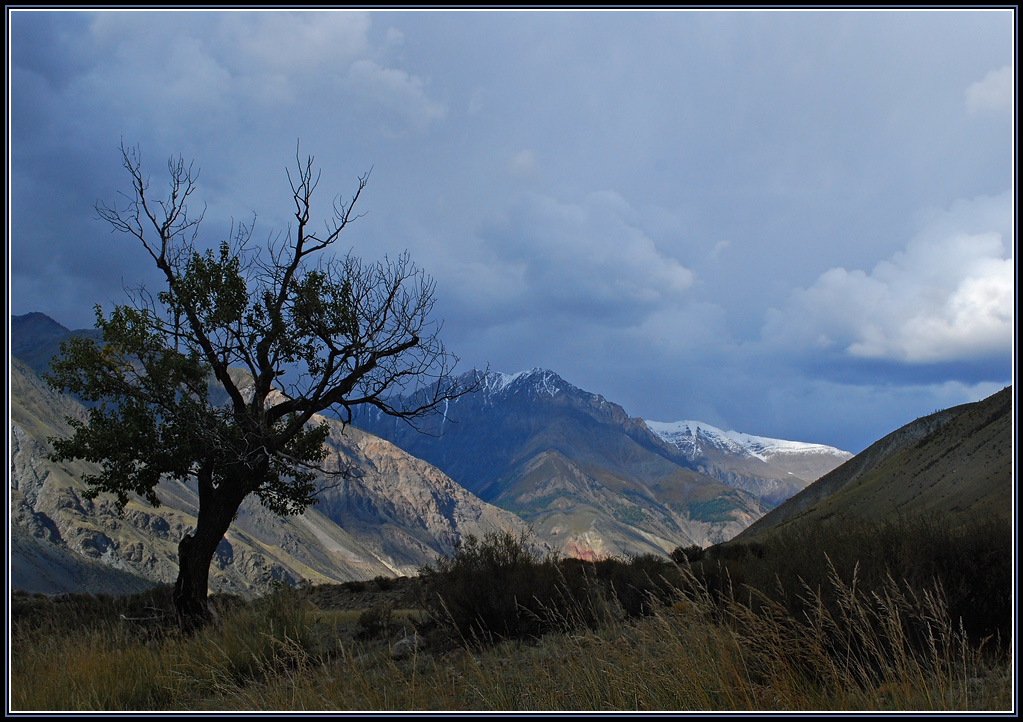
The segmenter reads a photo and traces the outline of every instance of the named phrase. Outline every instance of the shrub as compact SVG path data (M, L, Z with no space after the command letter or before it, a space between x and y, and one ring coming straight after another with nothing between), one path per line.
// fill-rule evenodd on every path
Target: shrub
M362 580L352 580L341 583L341 586L349 592L358 593L366 591L368 585L366 581Z
M691 563L699 561L704 557L705 551L703 547L697 544L693 544L685 547L681 546L677 547L671 552L670 557L675 563L681 564L686 562Z
M676 565L668 560L651 554L632 557L628 561L617 558L610 558L594 562L594 576L601 584L605 598L617 601L627 616L632 617L649 615L656 606L667 604L677 595L682 583L681 573Z
M378 605L364 610L360 615L358 621L361 629L358 636L363 639L371 639L389 634L395 622L393 605Z
M487 535L481 540L470 535L456 547L454 554L420 570L424 605L432 618L453 636L477 644L487 644L501 639L538 637L549 632L596 626L612 619L650 614L657 605L669 602L677 593L682 578L678 567L666 559L650 555L625 560L611 557L594 562L575 559L560 559L551 554L543 555L530 550L524 539L504 533Z
M438 559L434 567L429 565L419 570L423 583L423 603L432 617L460 638L478 643L488 643L498 639L536 637L549 628L550 616L545 606L558 595L559 574L556 560L549 556L540 556L527 548L524 538L517 538L509 533L491 533L481 539L470 534L457 544L451 557Z

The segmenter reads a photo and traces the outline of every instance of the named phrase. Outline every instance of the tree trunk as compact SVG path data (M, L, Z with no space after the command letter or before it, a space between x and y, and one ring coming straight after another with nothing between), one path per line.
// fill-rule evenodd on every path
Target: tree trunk
M208 480L200 479L200 508L195 532L184 536L179 544L179 571L173 597L179 624L189 632L215 620L215 614L208 605L208 592L209 572L213 556L231 523L244 497L231 496L218 489L214 490Z

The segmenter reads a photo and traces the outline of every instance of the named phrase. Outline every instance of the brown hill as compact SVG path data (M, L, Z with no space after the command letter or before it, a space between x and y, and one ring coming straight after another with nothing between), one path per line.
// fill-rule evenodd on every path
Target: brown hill
M1013 399L1011 385L984 400L948 409L917 420L890 434L763 517L736 538L742 541L749 541L789 526L825 520L837 516L878 520L923 513L945 513L1010 519L1012 515Z

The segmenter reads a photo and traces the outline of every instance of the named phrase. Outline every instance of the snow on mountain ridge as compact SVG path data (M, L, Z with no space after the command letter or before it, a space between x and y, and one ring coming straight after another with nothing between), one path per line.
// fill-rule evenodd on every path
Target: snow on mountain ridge
M527 384L538 392L554 396L562 390L572 390L576 388L554 372L539 367L511 374L491 371L482 376L480 390L485 394L496 394L508 391L513 392L515 388Z
M852 454L828 445L815 443L790 441L750 435L730 430L727 435L737 442L757 452L771 456L781 454L811 454L815 453L844 456L851 458Z
M759 454L732 438L725 432L717 428L698 421L683 420L675 422L665 422L643 421L652 432L663 440L694 456L701 456L704 451L702 443L706 443L734 454L752 456L763 459Z
M849 459L852 455L829 445L783 440L751 435L734 431L724 431L703 422L685 420L674 422L644 421L652 432L663 440L695 455L702 454L701 438L718 447L733 452L752 456L767 461L776 455L795 454L816 454L842 456Z
M851 454L824 444L783 440L753 435L735 431L725 431L705 423L691 420L673 422L644 421L652 432L666 442L674 445L694 457L703 455L704 447L708 445L734 455L752 457L768 463L772 458L795 455L816 455L838 457L843 459L851 458ZM602 403L608 403L602 396L582 391L565 380L555 372L541 367L534 368L510 374L490 370L481 379L480 391L487 397L528 391L553 397L562 391L583 393Z

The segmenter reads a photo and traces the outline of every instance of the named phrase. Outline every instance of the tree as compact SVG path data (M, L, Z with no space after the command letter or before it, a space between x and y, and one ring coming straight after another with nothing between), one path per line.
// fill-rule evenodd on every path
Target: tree
M345 474L344 466L326 469L328 426L313 416L330 408L344 422L350 422L353 408L364 403L411 422L468 390L453 380L455 359L438 339L439 325L430 320L436 284L406 254L367 265L356 254L331 255L369 179L363 174L350 201L334 200L332 217L318 233L310 223L312 198L320 178L311 156L304 161L296 153L297 173L287 172L297 225L273 236L261 248L253 243L253 223L236 225L215 250L201 250L197 238L206 208L192 216L187 205L195 191L199 171L179 157L169 160L169 193L161 198L152 192L137 149L121 145L121 159L132 183L121 207L97 204L98 217L139 242L160 271L162 289L154 296L143 284L128 292L129 302L106 315L96 306L96 323L102 342L78 336L65 342L46 379L53 388L74 393L90 404L87 424L71 419L72 437L52 440L54 460L84 459L99 464L101 471L85 478L90 496L111 492L122 510L133 492L158 506L155 488L162 478L198 481L199 508L196 529L181 540L174 600L180 621L190 628L209 620L208 581L211 558L244 499L254 493L269 510L282 515L298 513L314 502L323 473ZM400 392L418 388L413 406L400 406L414 395Z

